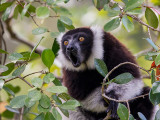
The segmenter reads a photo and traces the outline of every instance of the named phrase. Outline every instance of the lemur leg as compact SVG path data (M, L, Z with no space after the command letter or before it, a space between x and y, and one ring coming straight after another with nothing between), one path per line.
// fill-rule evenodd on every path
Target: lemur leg
M110 97L118 100L127 100L132 98L138 95L140 95L143 89L144 84L143 84L142 80L138 79L133 79L133 80L126 84L121 84L111 83L106 90L105 94ZM117 111L118 103L114 101L110 101L109 108L108 106L107 112L111 111L111 116L112 118L116 118L116 119L118 118Z

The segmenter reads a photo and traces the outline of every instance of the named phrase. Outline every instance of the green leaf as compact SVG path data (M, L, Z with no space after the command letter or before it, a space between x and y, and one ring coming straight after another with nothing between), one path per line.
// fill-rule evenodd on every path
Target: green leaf
M10 101L10 106L13 108L20 108L24 106L24 102L27 96L26 95L23 95L15 97Z
M55 56L52 50L50 49L45 49L44 51L43 49L42 55L41 55L43 63L48 67L49 70L52 65L54 61L55 57Z
M38 27L38 28L32 30L32 34L36 35L43 34L43 33L47 32L47 29L42 27ZM40 42L42 40L41 38ZM44 38L43 36L42 38Z
M67 101L64 103L58 106L60 107L60 108L68 110L73 110L77 107L81 105L80 104L77 100L71 100Z
M58 32L51 32L50 34L52 38L57 38L58 37L60 33Z
M19 53L12 53L11 55L10 53L9 59L12 61L16 61L20 59L21 58L23 58L23 55Z
M55 107L52 109L52 113L55 119L58 120L62 120L62 116L61 115L57 110Z
M63 86L52 86L54 87L50 87L46 89L48 92L57 93L66 93L67 92L67 88Z
M69 114L68 110L64 110L66 109L59 108L64 115L69 118Z
M153 94L160 93L160 81L157 81L153 83L152 88L152 92Z
M0 91L2 89L4 84L4 80L0 80Z
M156 57L155 62L155 63L157 67L160 63L160 54Z
M19 76L24 72L26 65L23 65L19 67L12 73L12 76Z
M52 46L52 50L55 55L55 58L58 54L58 50L59 52L60 47L57 41L56 40L55 38L53 45Z
M36 102L35 101L31 101L31 99L27 97L25 100L25 106L29 108L33 106Z
M125 105L124 105L120 103L118 105L117 113L121 120L128 120L129 115L128 110Z
M49 73L45 75L44 78L43 78L45 83L49 83L53 81L55 78L53 74L51 73Z
M10 54L8 52L1 49L0 48L0 53Z
M72 25L72 20L69 18L65 16L61 16L60 19L60 21L68 25Z
M155 76L155 72L152 68L151 73L151 83L153 84L156 80Z
M144 1L145 0L129 0L126 4L126 6L124 10L127 11L135 8L140 6Z
M120 14L120 10L115 10L112 8L107 4L104 6L104 10L108 12L108 16L111 17L118 16Z
M7 86L3 86L3 88L6 92L10 94L14 97L15 97L15 93L9 88Z
M53 100L55 101L57 105L63 104L61 103L63 102L59 99L60 98L56 96L58 95L52 95Z
M62 86L62 84L60 80L56 78L55 79L53 82L55 86Z
M64 24L64 25L66 29L71 30L75 29L76 28L72 25L70 25Z
M145 17L149 25L155 28L159 27L158 26L158 22L159 23L158 19L156 15L152 10L153 9L151 9L147 7L145 13Z
M147 120L145 116L140 112L138 112L138 116L139 116L141 120Z
M129 116L129 120L135 120L133 116L133 115L130 114Z
M31 4L30 2L28 5L23 8L21 15L21 19L23 19L23 18L26 14Z
M63 7L57 6L53 7L52 10L56 13L60 14L61 15L67 16L70 15L71 17L71 12L67 9Z
M3 65L0 65L0 74L6 71L8 71L8 67Z
M137 8L130 10L126 13L134 15L139 14L143 13L142 12L142 9L140 8Z
M149 98L152 103L152 104L156 105L160 103L160 93L153 94L152 89L151 89L149 94Z
M146 38L146 39L148 42L154 49L158 51L159 49L150 38Z
M113 82L117 83L118 84L125 84L129 82L135 78L131 75L133 74L127 73L123 73L115 77Z
M44 120L45 115L43 114L45 113L42 113L38 115L34 120Z
M14 10L13 18L16 19L18 18L19 10L19 5L16 5L15 9Z
M12 108L12 107L7 105L7 106L4 107L7 109L7 110L12 112L15 113L19 114L20 113L18 109Z
M50 110L50 108L43 108L39 103L38 105L38 111L41 112L49 112Z
M41 7L43 6L36 8L36 13L37 17L43 19L49 17L50 12L48 8L46 7Z
M104 77L107 75L108 71L107 67L103 60L97 59L95 59L94 62L95 67L98 72Z
M66 93L62 93L57 96L61 98L66 101L67 101L71 99L70 95L69 95Z
M15 63L9 63L6 65L8 68L9 69L1 74L3 76L9 75L13 70L15 65L13 64Z
M155 119L153 120L160 120L160 109L159 109L156 114L155 117Z
M37 90L31 90L33 91L29 91L28 96L29 97L31 101L37 101L41 99L41 92Z
M34 85L36 87L41 88L43 83L43 80L40 78L36 77L31 80L32 85Z
M125 2L123 3L127 4L129 0L122 0L122 2Z
M32 53L27 51L25 52L24 52L19 53L23 55L23 58L18 59L21 60L27 61L35 59L41 56L39 54L34 52L31 54Z
M48 5L52 5L55 1L56 0L46 0L46 2Z
M104 29L106 32L111 31L119 27L120 23L120 19L119 18L115 18L109 21L109 22L104 25Z
M52 116L54 115L50 112L47 112L45 116L44 120L57 120Z
M109 0L92 0L93 3L98 10L99 10L103 9L104 5L109 3Z
M57 22L57 27L60 33L61 32L65 32L65 27L63 23L59 20Z
M134 24L130 21L126 15L124 15L122 19L123 24L127 31L130 32L134 30Z
M13 5L9 7L8 7L5 11L2 16L2 20L4 21L7 20L12 10L13 6Z
M6 2L2 4L0 4L0 12L4 11L5 10L13 4L13 2Z
M42 96L39 102L42 107L45 108L49 108L51 106L51 102L49 97L46 95L42 94Z

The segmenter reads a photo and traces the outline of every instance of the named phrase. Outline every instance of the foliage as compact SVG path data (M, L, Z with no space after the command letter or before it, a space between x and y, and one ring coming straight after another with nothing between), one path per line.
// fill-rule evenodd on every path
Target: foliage
M80 103L69 96L66 87L62 86L61 82L55 76L51 71L52 64L53 64L57 55L58 49L59 51L59 46L55 38L60 34L60 32L64 32L67 30L71 30L75 28L72 21L70 17L71 14L69 10L63 7L59 6L59 3L66 3L70 0L39 0L37 5L33 4L36 2L34 0L30 0L26 2L16 0L11 2L3 0L0 5L0 12L3 12L2 16L2 20L6 21L9 19L13 19L17 20L19 15L23 21L24 17L28 17L32 19L36 25L36 28L33 28L32 33L34 35L46 35L43 33L49 33L51 37L55 39L53 44L51 49L45 49L42 51L41 60L48 69L47 71L37 71L42 75L40 76L32 77L31 82L26 81L26 77L36 73L32 73L25 76L24 77L23 72L27 69L27 65L30 61L35 60L40 57L35 51L43 39L44 37L41 38L30 52L28 51L18 53L16 52L10 53L4 50L0 49L0 54L4 54L8 55L10 62L4 65L0 65L0 90L5 90L9 97L8 101L10 104L6 106L6 111L1 115L5 117L5 112L7 112L12 118L15 113L20 115L22 110L29 114L31 109L36 106L38 112L34 113L35 117L35 120L62 120L62 115L58 112L61 111L66 117L70 117L69 116L68 110L75 110L76 107L80 106ZM134 20L145 26L151 30L160 32L158 29L159 23L158 14L159 16L160 12L153 7L145 6L144 0L123 0L118 2L107 0L92 0L95 7L99 10L103 9L111 19L104 26L104 31L112 31L118 28L122 24L127 31L130 32L135 30ZM149 31L149 37L144 39L155 49L145 54L146 61L153 61L153 64L151 66L151 76L152 87L149 94L149 98L151 102L155 105L160 104L160 85L159 80L160 70L160 59L159 46L153 41ZM50 17L58 18L57 23L57 27L59 32L50 31L46 26L39 26L36 21L34 17L41 20L44 20ZM7 83L18 78L23 81L31 87L27 94L19 95L17 97L16 93L21 89L17 86L15 87ZM124 73L117 76L113 79L107 82L102 85L107 85L113 82L120 84L125 84L132 80L133 76L129 73ZM133 116L129 113L129 108L124 105L119 103L117 112L121 120L134 120ZM103 61L99 59L95 59L95 66L98 72L105 78L109 73L107 67ZM147 24L144 23L144 20L139 19L136 15L142 15L146 17ZM142 113L138 113L139 117L144 120L146 119ZM151 0L156 5L160 5L160 2L157 0ZM160 119L159 110L156 115L155 120ZM51 16L53 11L57 15ZM144 7L146 8L144 13L142 12Z

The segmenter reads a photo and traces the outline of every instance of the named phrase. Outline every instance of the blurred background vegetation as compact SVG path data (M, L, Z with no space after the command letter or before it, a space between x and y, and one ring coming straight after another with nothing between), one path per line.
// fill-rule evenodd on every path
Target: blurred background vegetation
M40 45L39 49L43 50L45 48L51 48L54 41L54 40L49 33L42 34L37 36L32 34L32 30L37 27L34 23L31 17L24 17L22 21L20 14L17 19L10 19L5 22L5 30L8 32L5 32L4 37L6 41L7 49L9 53L17 52L30 51L32 50L32 48L23 42L21 40L27 41L26 43L30 43L34 45L42 36L45 36ZM107 23L106 22L110 20L110 17L107 16L107 11L101 10L100 11L96 9L96 8L91 0L70 0L69 2L65 4L63 3L59 4L65 9L59 11L60 13L65 15L69 17L73 21L73 25L77 28L78 27L87 26L98 25L102 27ZM133 21L135 26L135 30L131 32L128 33L125 29L123 25L122 25L117 29L111 32L117 38L134 54L135 54L142 50L149 48L150 46L147 41L142 38L147 38L148 36L147 28L141 25L137 22ZM9 100L13 97L7 93L3 90L1 90L0 93L0 114L3 113L2 115L2 119L5 120L13 119L13 113L10 112L5 110L4 106L8 104ZM22 81L18 79L15 80L8 83L9 88L13 90L16 94L16 95L27 94L29 87L28 85L27 85ZM44 26L53 32L58 32L57 25L57 17L49 17L49 18L45 19L41 19L35 18L36 22L42 27ZM30 62L29 62L23 74L24 75L37 71L46 69L40 58L37 59ZM150 69L151 62L144 59L144 56L140 56L142 57L137 58L137 61L140 66L146 68L147 70ZM55 73L54 74L60 77L61 75L60 63L56 60L52 66L50 71ZM158 0L148 0L149 7L154 5L160 12L160 1ZM160 41L160 37L156 34L158 33L151 32L152 38L153 40ZM11 28L16 35L20 40L17 40L17 37L13 37L10 32L7 28L7 25ZM27 114L26 117L29 120L33 119L34 115L30 114ZM146 22L144 14L142 15L137 16L142 19L145 23ZM150 79L145 79L145 83L150 86ZM36 112L37 108L32 108L32 112ZM36 2L32 5L37 6L40 4ZM30 80L34 75L32 76L27 78L26 80ZM114 1L120 2L120 0L116 0ZM55 14L53 11L52 14L54 16ZM5 1L6 0L2 0L1 2ZM7 61L8 63L8 59L7 57Z

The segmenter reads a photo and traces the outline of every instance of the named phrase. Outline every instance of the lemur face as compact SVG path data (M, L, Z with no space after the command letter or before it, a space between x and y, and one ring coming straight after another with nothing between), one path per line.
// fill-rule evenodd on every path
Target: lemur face
M66 58L71 62L74 67L78 67L83 63L85 63L88 59L91 53L92 48L93 44L93 34L91 30L87 28L82 28L80 29L76 29L69 31L65 34L63 36L61 41L61 45L62 51Z

